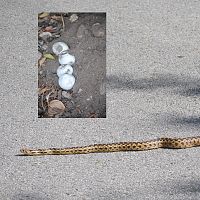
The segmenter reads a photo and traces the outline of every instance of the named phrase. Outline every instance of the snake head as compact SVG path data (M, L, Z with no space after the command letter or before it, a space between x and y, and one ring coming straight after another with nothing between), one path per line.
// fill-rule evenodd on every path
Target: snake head
M32 155L31 150L27 148L23 148L19 150L21 151L20 152L24 155Z

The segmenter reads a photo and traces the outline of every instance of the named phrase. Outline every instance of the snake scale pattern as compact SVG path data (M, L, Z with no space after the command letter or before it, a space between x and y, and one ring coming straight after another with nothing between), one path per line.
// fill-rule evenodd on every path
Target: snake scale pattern
M125 142L106 144L97 144L86 146L78 147L60 148L38 149L32 149L24 148L19 151L23 154L20 155L31 156L54 155L63 155L78 154L99 153L115 152L124 151L144 151L148 150L161 148L174 149L181 149L195 147L200 146L200 136L195 136L197 137L177 138L160 138L156 140L145 141L141 142Z

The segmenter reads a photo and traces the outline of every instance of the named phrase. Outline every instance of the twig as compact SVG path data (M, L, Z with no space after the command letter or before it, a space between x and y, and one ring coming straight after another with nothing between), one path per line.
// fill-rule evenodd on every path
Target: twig
M49 99L50 95L54 92L51 91L46 97L47 105L49 105Z
M61 13L61 17L63 28L63 32L65 28L65 26L64 19L62 14Z
M43 101L44 97L44 94L42 94L41 97L41 105L43 109L44 110L45 110Z

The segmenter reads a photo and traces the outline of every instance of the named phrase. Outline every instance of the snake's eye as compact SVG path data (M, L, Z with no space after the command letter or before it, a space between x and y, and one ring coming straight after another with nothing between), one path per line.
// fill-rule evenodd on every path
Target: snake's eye
M20 152L24 154L27 154L29 150L24 148L23 148L19 150L21 151Z
M20 149L20 152L23 153L24 153L24 149Z

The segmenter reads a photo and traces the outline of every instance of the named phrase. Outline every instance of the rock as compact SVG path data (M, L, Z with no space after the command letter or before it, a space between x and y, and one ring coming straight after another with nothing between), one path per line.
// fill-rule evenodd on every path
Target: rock
M44 41L40 39L39 41L38 39L38 46L40 46L44 45Z
M77 31L77 35L76 33L77 37L78 39L79 37L79 39L85 36L88 32L85 26L84 25L80 25Z
M39 38L40 36L43 40L44 38L45 37L51 37L53 35L49 32L43 32L39 34Z
M52 37L57 38L58 38L62 35L60 34L56 34Z
M99 23L96 23L92 25L92 32L95 37L103 37L105 34L105 28L103 27L104 26Z
M49 32L43 32L39 34L39 37L43 39L42 40L46 42L46 41L50 41L49 40L52 36L53 35Z
M45 44L41 46L40 50L43 52L47 50L48 49L48 45Z
M93 99L93 98L91 95L90 97L85 100L89 101Z
M74 22L78 20L78 18L77 14L72 14L69 19L71 22Z
M62 91L62 96L65 98L70 99L68 100L72 99L72 97L70 93L66 91Z
M43 70L40 70L39 73L39 75L43 75Z
M38 41L38 50L42 52L45 51L44 47L46 48L45 46L46 44L44 44L44 41L40 39L40 40ZM44 47L43 47L44 46Z
M80 93L84 90L80 88L79 88L78 92L76 93Z

